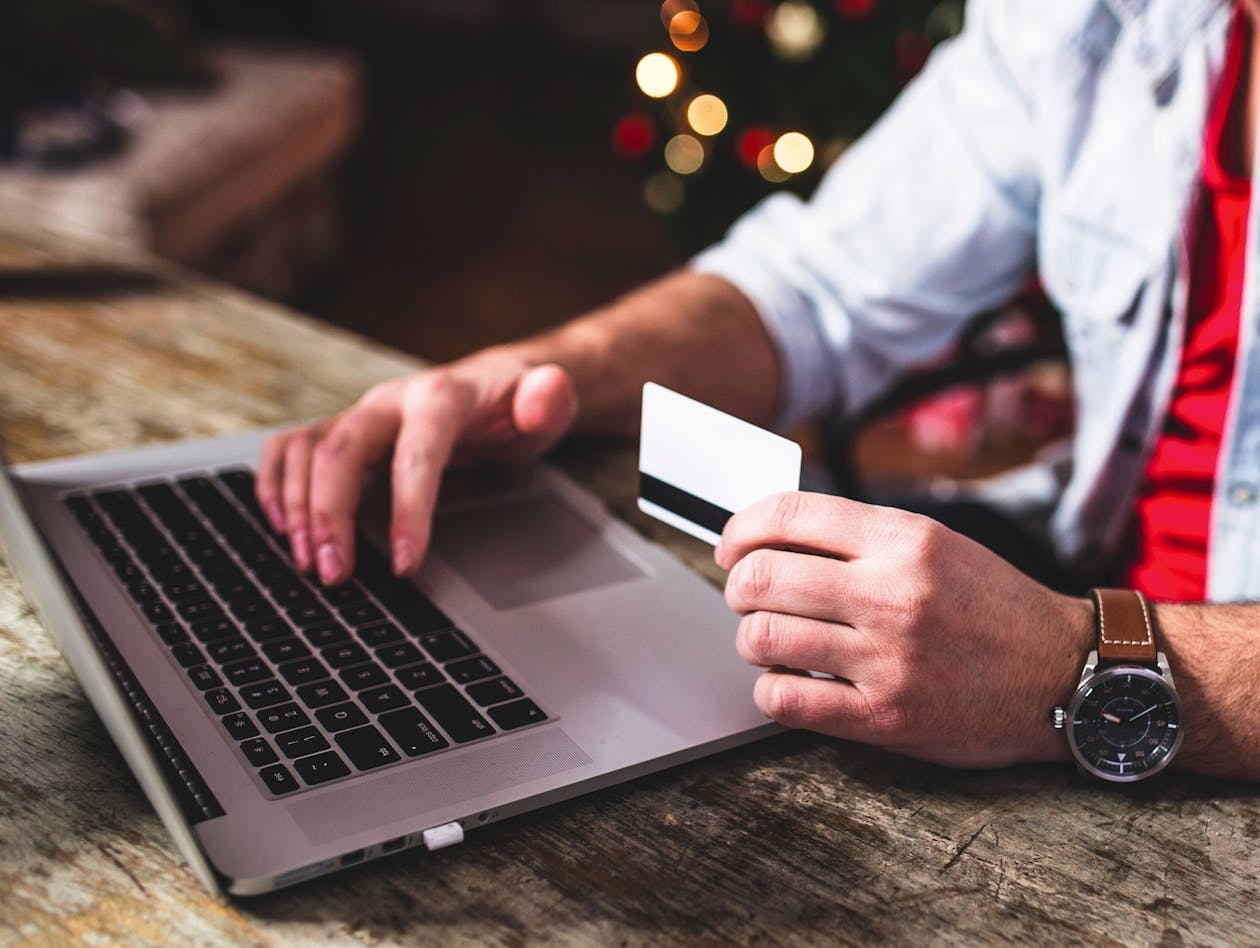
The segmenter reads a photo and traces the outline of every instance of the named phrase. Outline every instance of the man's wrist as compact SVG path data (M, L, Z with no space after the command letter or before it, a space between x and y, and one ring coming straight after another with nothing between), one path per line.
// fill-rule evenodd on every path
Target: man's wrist
M1094 645L1096 634L1096 610L1091 598L1058 595L1048 634L1057 644L1046 667L1045 690L1039 699L1041 703L1032 709L1037 723L1034 759L1050 761L1065 761L1072 758L1062 733L1047 725L1046 709L1066 705L1077 687L1086 659Z

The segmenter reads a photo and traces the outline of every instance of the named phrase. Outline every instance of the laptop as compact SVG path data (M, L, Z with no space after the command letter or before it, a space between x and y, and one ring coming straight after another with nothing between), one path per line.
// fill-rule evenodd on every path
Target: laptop
M740 661L733 646L737 620L713 586L609 514L599 501L548 466L448 474L435 515L432 553L414 578L395 579L382 555L386 501L365 504L355 578L331 590L294 571L283 537L272 532L253 499L253 464L267 431L12 467L0 463L0 537L9 563L192 871L213 891L256 895L402 850L457 845L473 829L778 732L751 701L755 670Z

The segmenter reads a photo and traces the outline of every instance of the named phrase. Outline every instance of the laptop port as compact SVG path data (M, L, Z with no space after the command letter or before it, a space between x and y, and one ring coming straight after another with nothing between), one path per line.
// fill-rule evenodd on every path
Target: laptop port
M406 844L407 836L401 836L387 841L382 844L382 853L391 853L402 849Z
M362 861L365 857L365 850L359 849L340 856L340 865L344 867L353 865Z

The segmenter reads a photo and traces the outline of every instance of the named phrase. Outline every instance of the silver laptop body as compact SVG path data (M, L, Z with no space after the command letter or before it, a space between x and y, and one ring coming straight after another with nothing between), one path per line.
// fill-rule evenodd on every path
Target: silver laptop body
M609 515L597 500L549 467L449 477L435 521L434 548L414 583L456 630L421 635L393 613L390 600L363 593L385 622L403 627L402 643L442 675L413 692L419 663L400 669L378 659L388 685L355 692L330 659L323 662L329 680L346 692L360 725L351 730L384 744L379 765L342 730L291 694L306 720L299 729L272 731L243 700L250 683L206 689L142 611L156 597L175 615L171 638L190 626L163 590L146 589L147 603L137 603L73 512L66 499L252 466L264 432L7 468L0 477L0 531L7 557L71 668L193 870L208 887L242 895L261 893L402 849L459 843L467 830L774 733L750 698L756 673L737 657L733 644L737 620L708 583ZM304 685L287 681L265 647L244 634L260 667L206 657L212 671L269 675L292 694ZM269 748L277 761L263 768L246 756L240 730L229 733L222 703L236 704L257 729L250 751ZM382 722L417 719L433 747L395 738ZM474 708L448 730L429 710L439 692L460 708ZM395 684L420 713L368 708L364 694L396 698ZM260 774L280 765L293 786L278 794ZM472 658L430 653L453 644L478 650ZM367 513L363 532L379 542L378 520ZM485 733L466 733L467 717L483 721ZM337 758L309 784L301 775ZM312 657L344 654L308 644ZM249 517L247 506L223 492L237 512ZM360 632L329 607L353 639ZM206 653L217 645L184 639ZM298 626L291 636L304 645L306 629Z

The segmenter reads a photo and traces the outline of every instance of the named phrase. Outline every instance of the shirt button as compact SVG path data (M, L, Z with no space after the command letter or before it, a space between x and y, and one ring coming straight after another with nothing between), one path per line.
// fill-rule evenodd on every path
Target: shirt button
M1257 496L1256 486L1245 483L1236 483L1229 488L1228 493L1228 498L1231 504L1238 506L1245 506L1253 504L1256 500Z

